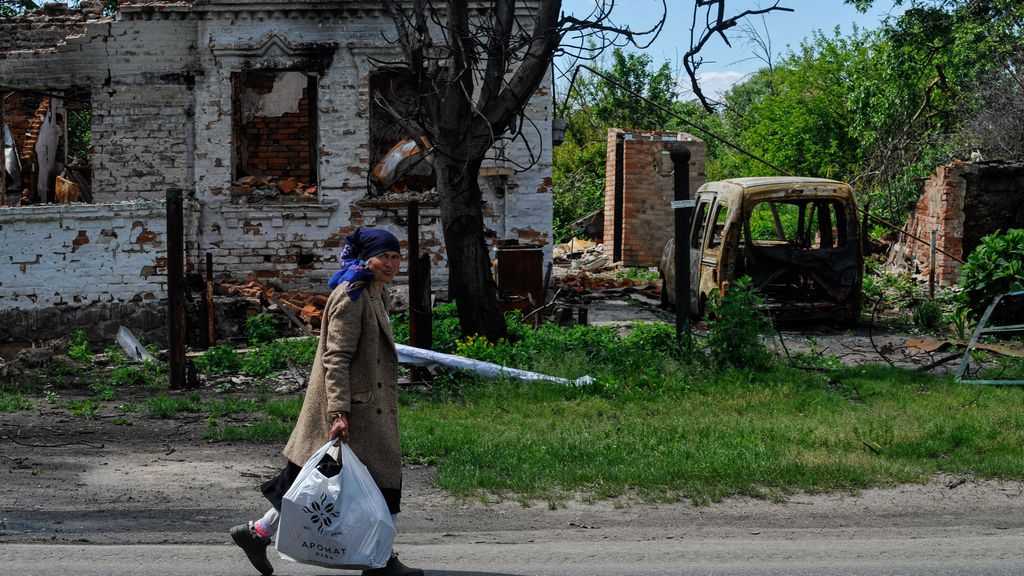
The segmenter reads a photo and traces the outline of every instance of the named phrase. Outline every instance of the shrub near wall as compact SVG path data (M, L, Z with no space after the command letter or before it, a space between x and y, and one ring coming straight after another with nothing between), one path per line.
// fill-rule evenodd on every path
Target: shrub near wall
M997 232L981 239L981 245L971 253L963 267L960 282L963 289L959 302L960 306L976 318L981 316L994 297L1013 291L1024 291L1024 229L1010 229L1005 234ZM999 317L1009 317L1005 306L994 312ZM1016 307L1011 310L1020 310Z

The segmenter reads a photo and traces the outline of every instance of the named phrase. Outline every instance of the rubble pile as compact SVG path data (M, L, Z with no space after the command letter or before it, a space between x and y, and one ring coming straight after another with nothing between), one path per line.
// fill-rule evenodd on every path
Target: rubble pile
M239 295L250 299L259 300L262 306L268 310L273 311L280 308L296 317L303 322L308 329L312 330L319 329L327 300L327 296L320 294L308 294L298 291L285 291L278 289L266 282L250 277L240 284L233 284L221 283L215 284L215 293Z
M573 238L570 242L553 246L554 271L549 287L556 292L547 307L558 324L571 323L573 315L579 317L578 323L586 323L586 309L598 301L621 298L626 296L656 307L661 301L661 280L648 281L634 277L627 273L621 262L612 262L611 256L604 252L604 246L590 241Z
M262 202L268 199L283 198L289 198L301 201L315 199L318 191L317 186L304 183L294 177L278 178L271 178L260 176L244 176L234 181L229 188L229 193L233 200L253 203Z

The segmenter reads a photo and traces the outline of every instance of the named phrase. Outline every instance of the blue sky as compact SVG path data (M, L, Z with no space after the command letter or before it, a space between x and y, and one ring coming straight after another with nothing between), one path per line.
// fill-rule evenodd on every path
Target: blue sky
M802 39L810 36L816 29L830 32L838 25L844 33L850 32L854 23L861 28L874 29L888 15L898 15L903 9L894 6L892 0L876 0L874 9L863 15L841 0L782 0L781 6L792 8L794 12L774 12L748 20L763 36L766 29L775 56L797 47ZM702 89L710 95L720 92L763 66L763 62L757 59L754 50L740 34L733 32L728 34L732 49L717 37L708 43L702 53L705 62L700 69ZM694 0L666 0L668 11L664 30L646 51L658 66L665 60L682 75L681 58L688 48L694 5ZM618 0L613 14L616 25L628 24L634 30L650 28L661 14L661 0ZM734 14L747 9L770 5L770 2L751 0L730 0L726 4L729 12ZM595 0L563 0L563 11L584 15ZM687 82L682 82L681 87L689 86Z

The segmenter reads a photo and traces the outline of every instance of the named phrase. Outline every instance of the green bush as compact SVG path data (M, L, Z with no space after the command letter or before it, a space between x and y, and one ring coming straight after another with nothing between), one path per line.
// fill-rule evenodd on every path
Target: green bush
M110 381L117 388L132 387L142 387L155 388L165 383L165 366L151 361L144 361L138 365L124 365L116 366L110 373Z
M958 300L958 305L975 318L980 317L995 296L1014 291L1024 290L1024 229L1010 229L1005 234L998 232L983 237L980 244L969 256L961 271L960 284L963 289Z
M214 374L233 373L239 371L242 365L242 359L230 345L224 344L219 344L209 348L200 356L195 359L195 365L198 370L207 374Z
M745 276L739 279L729 287L724 296L713 294L709 302L709 333L706 344L709 357L713 366L720 367L733 366L739 368L759 369L766 368L771 364L772 355L762 340L762 335L772 327L770 321L762 308L763 301L753 286L750 278Z
M263 313L247 317L245 321L245 331L249 344L253 346L273 341L278 338L276 323L274 316L268 313Z
M88 364L93 362L93 354L83 330L76 330L70 340L68 353L69 357L79 363Z
M241 359L241 371L252 376L261 377L267 376L276 371L288 367L289 363L308 366L313 364L319 340L311 337L299 339L280 339L268 342L253 349Z

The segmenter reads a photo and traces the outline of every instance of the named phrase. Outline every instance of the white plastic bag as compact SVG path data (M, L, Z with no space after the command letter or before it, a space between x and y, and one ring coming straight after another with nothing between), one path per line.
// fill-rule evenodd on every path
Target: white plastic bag
M367 470L347 445L342 443L340 453L341 473L328 479L317 468L318 462L335 446L332 440L318 450L305 464L294 483L283 498L276 547L282 558L302 563L332 568L363 569L383 567L390 558L396 530L384 498Z

